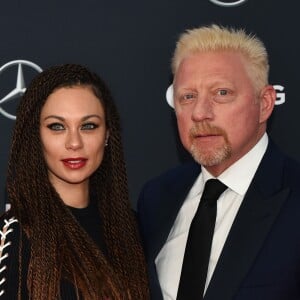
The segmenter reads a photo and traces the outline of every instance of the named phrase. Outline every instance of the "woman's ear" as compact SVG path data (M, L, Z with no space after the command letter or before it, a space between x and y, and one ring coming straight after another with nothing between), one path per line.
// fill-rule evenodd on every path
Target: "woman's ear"
M108 146L109 134L109 130L106 131L105 145L106 146Z

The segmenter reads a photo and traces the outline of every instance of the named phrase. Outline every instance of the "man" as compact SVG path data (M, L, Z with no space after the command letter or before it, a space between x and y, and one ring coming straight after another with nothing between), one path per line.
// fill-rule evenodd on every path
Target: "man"
M266 134L267 121L273 110L276 97L273 87L268 84L268 73L269 69L267 53L263 43L257 38L247 34L242 30L229 29L213 25L188 31L181 36L177 44L172 63L174 97L168 101L174 107L181 141L194 158L195 162L185 164L147 183L143 189L138 204L139 221L147 259L151 284L152 299L157 300L194 299L217 300L289 300L300 299L300 165L280 152ZM201 206L199 204L206 181L215 178L227 186L216 202L216 217L214 221L213 234L209 243L208 265L202 267L186 266L189 255L192 225ZM189 278L189 273L195 274L200 269L205 272L204 288L199 292L189 291L189 284L196 281L194 276ZM197 264L197 255L191 259Z

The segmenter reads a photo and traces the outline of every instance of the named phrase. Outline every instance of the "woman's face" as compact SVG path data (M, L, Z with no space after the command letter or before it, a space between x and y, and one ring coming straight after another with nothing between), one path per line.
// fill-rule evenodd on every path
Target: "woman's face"
M59 88L49 95L42 109L40 119L40 133L44 155L48 169L49 180L57 190L61 185L72 184L88 184L89 178L101 164L103 157L105 145L108 135L108 131L106 127L104 110L102 104L92 91L90 87L84 86L76 86Z

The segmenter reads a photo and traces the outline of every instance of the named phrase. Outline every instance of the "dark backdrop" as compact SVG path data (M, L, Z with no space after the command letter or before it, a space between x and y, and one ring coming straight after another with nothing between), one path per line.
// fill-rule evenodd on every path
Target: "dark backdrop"
M249 32L254 32L264 41L269 51L271 67L270 82L275 85L280 85L283 89L278 96L278 102L286 102L276 106L269 130L272 138L287 152L296 159L300 159L300 146L297 123L300 107L298 96L299 80L298 76L300 45L298 37L299 20L297 1L263 0L248 0L235 7L218 6L209 0L164 0L141 1L59 0L3 0L0 5L0 71L0 100L13 89L16 83L17 66L1 70L6 63L20 59L28 60L38 65L43 69L55 64L71 62L83 64L96 72L106 80L112 91L121 115L123 131L123 140L128 171L131 200L134 207L142 184L150 178L179 163L185 156L178 141L173 112L165 103L165 92L171 80L170 61L176 40L183 30L205 24L215 23L243 27ZM19 98L10 101L0 103L0 210L4 209L5 190L4 186L11 132L15 121L3 115L3 110L13 115ZM26 85L31 79L34 72L24 65L24 78ZM243 1L224 1L226 3Z

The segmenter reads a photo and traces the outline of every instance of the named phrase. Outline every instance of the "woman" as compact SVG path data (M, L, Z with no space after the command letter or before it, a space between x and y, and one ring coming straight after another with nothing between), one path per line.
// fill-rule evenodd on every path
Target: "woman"
M121 142L119 118L108 88L100 78L82 66L68 64L50 68L40 74L32 81L19 105L12 141L12 145L8 168L7 190L12 209L1 217L1 242L0 291L3 299L129 299L148 299L148 292L144 259L138 237L135 221L131 211L128 199L127 181Z

